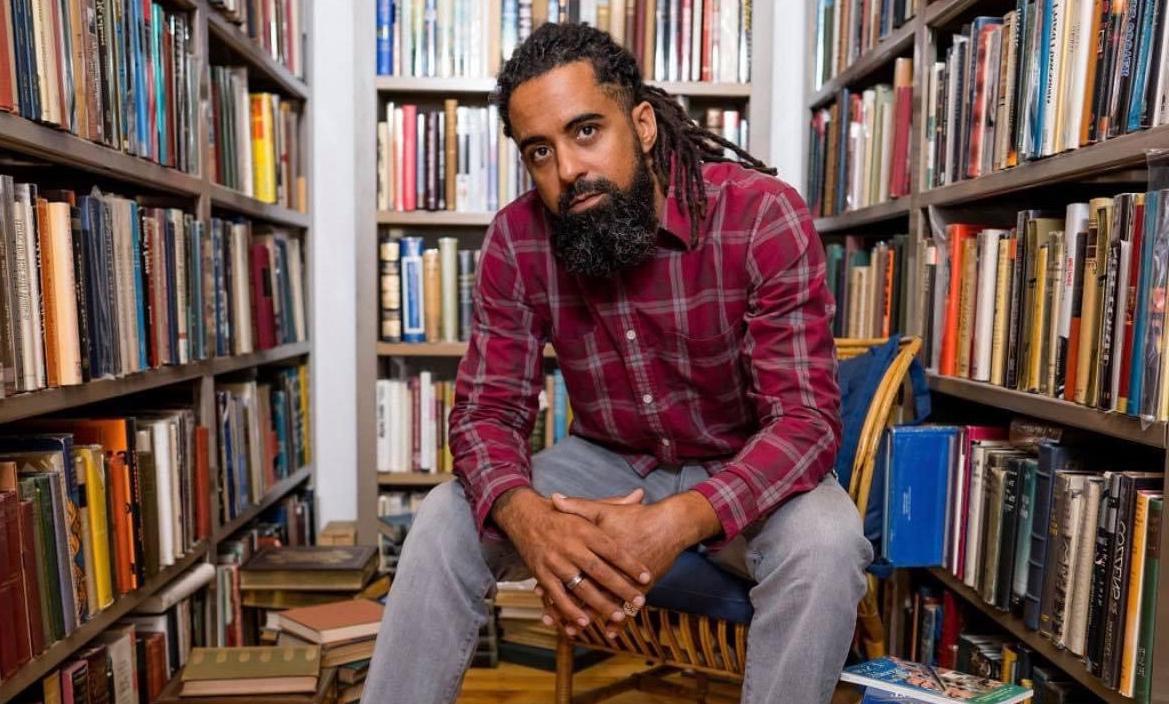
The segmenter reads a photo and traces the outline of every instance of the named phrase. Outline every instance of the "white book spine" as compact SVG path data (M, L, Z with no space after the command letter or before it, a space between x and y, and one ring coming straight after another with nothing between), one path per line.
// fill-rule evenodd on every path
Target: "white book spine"
M704 11L704 2L711 2L715 0L692 0L690 56L688 80L693 81L701 81L702 42L702 26ZM630 3L636 0L625 0Z
M984 451L976 447L972 453L968 506L963 582L972 589L978 589L978 571L981 564L981 552L984 481Z
M1068 52L1066 94L1063 98L1064 110L1062 145L1063 149L1073 149L1079 147L1083 102L1086 89L1086 77L1089 58L1094 48L1094 43L1091 34L1095 4L1092 0L1068 0L1068 17L1069 25L1067 34Z
M444 237L439 239L441 278L440 284L442 293L442 339L447 342L458 342L458 240L453 237Z
M389 427L390 405L392 384L391 380L379 379L376 383L375 389L376 399L375 421L376 433L376 464L378 472L389 472L392 468L391 447Z
M397 429L398 437L396 446L398 450L398 465L400 471L409 472L413 470L412 446L413 428L413 407L410 389L405 381L398 381L399 407Z
M1071 606L1065 642L1067 649L1076 655L1084 655L1086 643L1087 614L1089 609L1090 588L1081 588L1074 591L1071 596ZM1104 482L1088 480L1086 484L1085 491L1086 497L1085 516L1081 530L1076 531L1076 536L1096 536L1099 519L1099 506ZM1090 539L1081 539L1076 546L1077 551L1074 555L1076 571L1069 574L1069 582L1084 585L1091 585L1094 565L1094 551L1095 541Z
M1003 230L984 230L978 234L979 251L975 327L974 352L972 363L971 378L976 381L989 381L993 334L994 303L997 275L998 243L1000 238L1007 234Z
M1072 203L1067 206L1065 213L1064 235L1066 267L1063 276L1063 294L1059 316L1060 335L1066 339L1070 339L1076 269L1079 265L1078 243L1081 237L1087 237L1089 205L1085 203Z
M885 86L878 94L880 109L881 131L882 138L879 147L879 169L876 198L875 203L885 202L889 200L889 186L891 175L894 128L893 121L894 102L895 98L892 90Z
M419 392L420 458L421 470L425 472L434 472L436 468L435 462L436 422L434 406L434 386L431 371L422 371L419 375Z
M737 49L739 37L739 3L725 0L719 3L720 50L718 80L725 82L732 82L737 80L738 72L738 53Z
M1046 94L1039 98L1044 101L1044 107L1042 131L1042 141L1039 152L1044 155L1054 154L1057 119L1064 94L1061 87L1065 29L1064 0L1049 0L1051 4L1051 21L1048 52Z
M150 424L150 444L146 447L152 454L154 463L158 517L158 529L159 567L173 565L175 561L174 546L171 481L171 474L169 466L169 437L163 421L155 421ZM139 438L143 439L143 434L139 434Z
M59 381L62 386L82 384L79 338L77 333L78 314L75 290L72 241L70 235L70 221L69 204L62 202L53 202L48 205L49 211L51 252L42 252L42 256L51 256L53 260L53 273L58 294L64 292L69 295L53 295L57 328Z
M1066 498L1070 505L1070 527L1068 531L1071 537L1070 546L1068 553L1067 584L1062 605L1064 610L1060 621L1061 625L1059 633L1053 638L1060 647L1067 648L1071 632L1072 618L1073 614L1071 609L1076 597L1076 592L1090 589L1091 583L1079 584L1073 578L1078 572L1078 562L1080 554L1080 544L1083 539L1083 524L1086 498L1084 477L1072 475L1068 483L1068 493ZM1060 564L1056 561L1057 570Z

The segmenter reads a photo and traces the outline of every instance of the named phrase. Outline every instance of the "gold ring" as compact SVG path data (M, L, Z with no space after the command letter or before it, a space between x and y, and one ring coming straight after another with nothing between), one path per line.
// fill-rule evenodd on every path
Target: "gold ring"
M622 608L626 616L631 618L636 616L639 612L639 607L635 606L631 602L625 601Z

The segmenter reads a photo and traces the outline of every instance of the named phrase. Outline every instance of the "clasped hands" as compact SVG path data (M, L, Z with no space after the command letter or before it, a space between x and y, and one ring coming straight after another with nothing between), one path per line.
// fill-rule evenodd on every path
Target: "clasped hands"
M643 504L644 493L640 488L625 496L596 500L566 497L558 493L546 499L530 489L515 489L501 497L493 510L494 521L505 531L538 582L536 590L545 602L544 624L557 626L571 638L595 620L610 639L616 638L628 617L645 605L645 592L665 573L684 549L719 532L718 518L705 498L695 492L685 492L653 504Z

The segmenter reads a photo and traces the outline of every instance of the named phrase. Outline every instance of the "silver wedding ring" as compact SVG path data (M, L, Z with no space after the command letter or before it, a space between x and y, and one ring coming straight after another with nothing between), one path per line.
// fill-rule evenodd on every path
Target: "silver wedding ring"
M567 591L573 591L577 587L583 582L585 578L583 573L578 572L576 575L565 583L565 587Z
M623 611L627 617L632 618L638 615L640 609L636 606L630 602L626 601L623 604Z

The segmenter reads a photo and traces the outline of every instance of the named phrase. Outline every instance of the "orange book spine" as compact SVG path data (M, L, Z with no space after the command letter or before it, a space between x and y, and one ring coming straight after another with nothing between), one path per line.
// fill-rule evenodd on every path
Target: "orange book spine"
M949 230L950 238L950 279L946 299L946 310L943 331L939 373L946 376L955 376L957 359L957 333L962 273L962 261L964 236L962 230L951 226Z
M41 278L41 294L42 332L44 344L46 373L46 382L48 387L59 387L61 382L59 345L60 344L55 301L56 292L53 262L52 232L49 226L47 199L37 198L35 205L35 213L37 236L39 267Z

